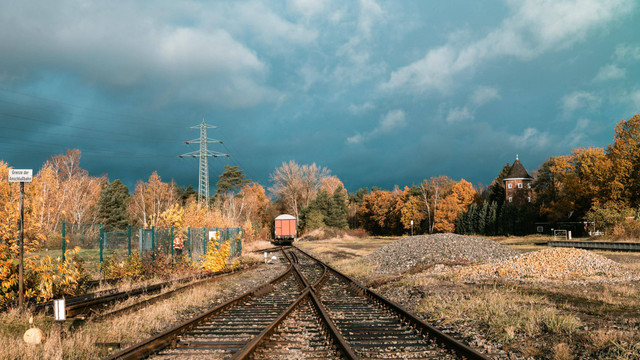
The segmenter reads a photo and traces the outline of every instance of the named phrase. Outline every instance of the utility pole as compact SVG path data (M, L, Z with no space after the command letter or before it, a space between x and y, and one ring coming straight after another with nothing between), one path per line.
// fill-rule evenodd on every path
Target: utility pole
M214 152L207 149L207 143L222 143L222 141L208 138L207 135L207 129L218 128L207 124L203 120L201 124L189 127L192 129L200 129L200 138L184 142L187 144L196 143L200 143L200 150L180 155L179 156L180 158L187 157L199 157L199 176L198 199L198 203L208 207L209 197L209 182L208 157L229 157L229 155L217 152Z

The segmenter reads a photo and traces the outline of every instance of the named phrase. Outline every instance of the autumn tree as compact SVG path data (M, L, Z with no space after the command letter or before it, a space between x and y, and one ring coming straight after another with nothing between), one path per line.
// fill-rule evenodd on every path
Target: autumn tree
M477 193L471 184L463 179L451 186L451 189L441 202L441 206L435 211L433 230L441 232L455 232L455 223L460 214L466 211L471 204L472 204Z
M404 203L404 196L403 192L396 189L392 192L383 190L377 190L363 196L363 201L359 211L363 221L364 228L372 234L380 234L384 235L397 234L401 234L403 227L401 221L401 210Z
M329 176L330 171L323 167L319 167L314 163L310 165L299 165L292 159L289 163L284 163L271 174L270 178L274 185L268 189L281 200L286 210L291 213L297 218L299 218L300 212L303 208L308 206L311 201L316 195L322 184L322 180Z
M343 189L341 190L345 192L346 195L347 192L342 182L337 176L331 175L321 179L321 184L320 188L324 190L328 193L330 194L334 194L337 189Z
M405 229L411 229L411 221L415 222L413 226L416 233L421 233L424 231L422 227L423 222L426 220L426 209L425 205L423 201L420 197L416 196L408 196L401 210L401 221Z
M627 120L622 119L616 126L614 139L614 143L606 148L612 166L611 170L610 191L611 201L622 206L629 206L633 208L640 208L640 113Z
M177 194L175 184L162 182L160 177L155 170L146 182L139 180L136 185L134 193L129 204L129 208L132 219L139 224L145 227L155 226L160 218L160 215L177 201Z
M17 256L18 252L19 227L18 225L20 217L19 198L19 183L9 183L8 178L8 172L11 167L5 162L0 160L0 246L10 252L13 257ZM31 184L26 184L25 189L26 193L25 198L25 220L24 239L25 251L29 252L35 250L44 239L41 223L38 220L38 214L34 211L36 206L31 195L32 188Z
M441 201L443 199L450 193L452 187L455 182L446 176L439 176L437 177L433 177L428 180L424 180L420 186L422 198L426 208L428 225L428 232L433 234L434 228L436 214Z

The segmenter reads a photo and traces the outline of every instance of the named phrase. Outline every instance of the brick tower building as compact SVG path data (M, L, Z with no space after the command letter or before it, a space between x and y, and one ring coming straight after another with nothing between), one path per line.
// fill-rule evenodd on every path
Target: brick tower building
M516 154L516 159L511 168L507 176L503 180L505 183L505 200L510 203L514 203L520 205L532 202L533 191L532 186L534 179L527 171L519 160Z

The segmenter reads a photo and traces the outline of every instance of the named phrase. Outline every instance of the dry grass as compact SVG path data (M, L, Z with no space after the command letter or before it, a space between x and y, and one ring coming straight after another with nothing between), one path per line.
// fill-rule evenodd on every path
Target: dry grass
M546 333L555 334L573 334L581 324L578 318L570 314L563 314L551 303L545 297L522 293L515 289L495 288L489 291L474 289L466 293L440 293L427 296L418 307L417 310L426 314L431 320L443 322L456 322L471 321L487 328L488 332L492 338L502 343L508 343L516 339L516 335L523 334L530 336L538 336Z
M124 346L151 336L184 319L202 311L203 308L211 305L232 287L238 286L238 279L225 279L218 282L209 283L205 286L196 287L135 312L123 315L108 321L100 322L88 321L84 326L70 330L70 324L64 324L68 336L61 340L50 316L40 314L34 315L34 324L44 331L45 339L41 345L26 345L22 340L23 333L29 328L27 315L21 315L14 309L0 314L0 350L0 359L58 359L62 358L83 359L93 359L105 356L108 350L103 347L94 346L95 343L120 343ZM124 301L118 308L142 299L137 299Z

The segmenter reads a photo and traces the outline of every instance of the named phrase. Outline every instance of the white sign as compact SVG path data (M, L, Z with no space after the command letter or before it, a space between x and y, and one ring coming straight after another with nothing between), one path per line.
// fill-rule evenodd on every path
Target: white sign
M32 181L33 170L31 169L10 169L9 172L8 176L9 178L9 182L26 182L31 183Z
M210 241L212 238L213 240L218 241L220 238L220 232L216 231L209 231L209 237Z

